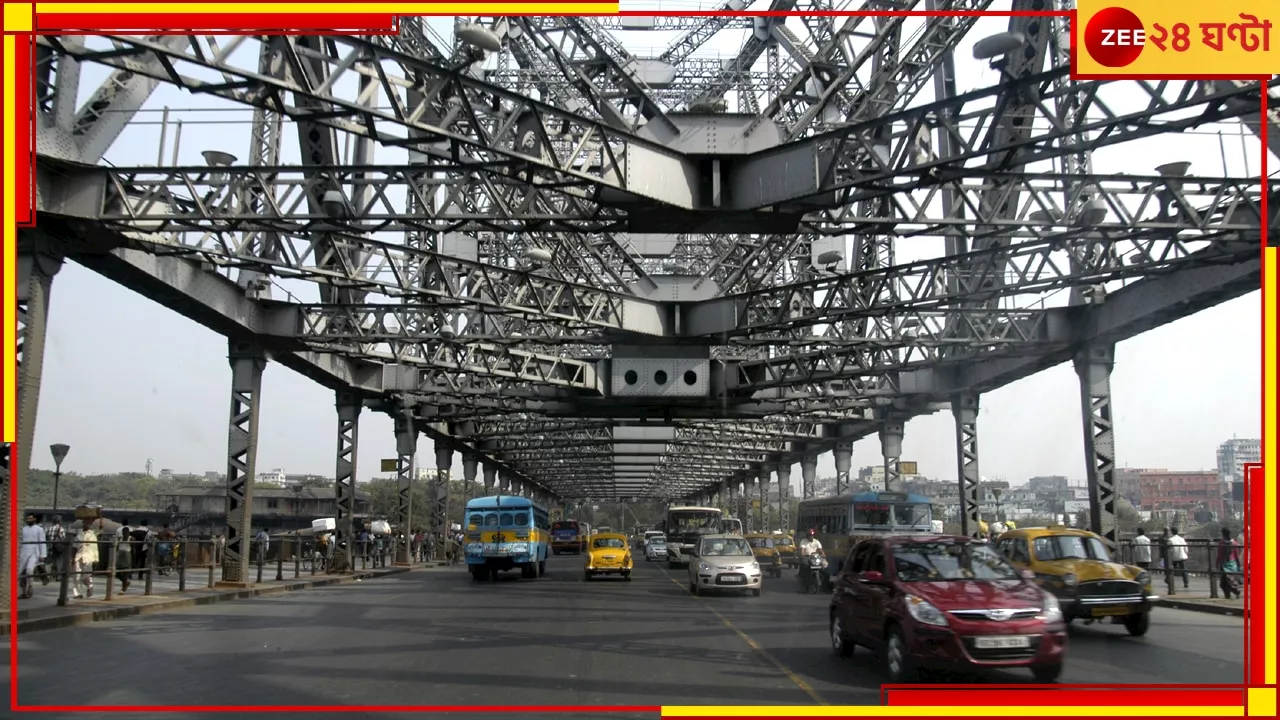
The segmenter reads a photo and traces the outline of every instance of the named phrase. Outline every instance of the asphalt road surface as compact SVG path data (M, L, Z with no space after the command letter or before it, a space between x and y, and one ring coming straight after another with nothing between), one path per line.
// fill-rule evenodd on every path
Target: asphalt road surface
M462 568L413 572L355 584L217 604L20 636L18 697L22 705L485 705L870 704L879 702L880 662L863 648L843 661L832 654L826 634L827 595L799 595L793 575L768 581L762 596L690 596L684 571L641 562L633 580L582 581L579 558L552 557L546 578L523 581L513 572L494 583L475 583ZM1160 608L1145 638L1129 638L1119 625L1073 626L1064 683L1237 683L1243 678L1243 621L1238 618ZM1007 672L971 679L982 682L1032 682L1028 672Z

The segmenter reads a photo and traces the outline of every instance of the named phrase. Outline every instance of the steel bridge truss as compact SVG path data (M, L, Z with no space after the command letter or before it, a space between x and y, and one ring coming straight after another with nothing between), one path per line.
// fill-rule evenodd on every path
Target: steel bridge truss
M558 501L576 498L647 497L735 502L801 469L800 497L813 496L819 454L834 452L838 492L852 488L852 442L879 434L885 476L897 484L903 423L946 408L954 412L962 510L967 533L977 521L979 395L1053 365L1073 360L1081 376L1097 527L1108 530L1114 513L1109 371L1114 343L1258 287L1262 214L1263 182L1246 176L1194 174L1176 164L1126 174L1095 171L1087 158L1107 148L1227 122L1257 132L1259 97L1280 82L1070 82L1049 18L1010 19L1017 50L992 60L989 86L956 92L954 52L974 18L795 18L473 18L501 49L449 46L421 19L404 17L399 37L48 36L40 47L39 231L25 231L24 253L83 263L228 335L236 381L229 453L237 534L248 527L261 364L276 360L334 389L339 412L337 469L342 522L348 522L361 408L395 416L400 514L410 517L417 437L435 440L437 478L447 477L460 451L467 485ZM102 163L103 155L159 85L218 99L254 115L249 161L206 152L206 165ZM658 57L638 58L612 33L622 30L680 31ZM985 0L869 0L865 9L1002 10ZM698 54L724 30L753 29L735 57L721 62ZM79 67L106 65L114 74L77 112ZM428 494L432 529L443 528L451 509L439 478ZM315 290L278 300L263 277ZM244 558L229 544L228 581L242 581ZM831 9L830 4L774 1L768 9ZM1046 0L1014 0L1015 10L1053 10ZM39 378L25 353L23 398ZM287 130L298 134L298 160L283 151ZM1045 302L1062 290L1070 302Z

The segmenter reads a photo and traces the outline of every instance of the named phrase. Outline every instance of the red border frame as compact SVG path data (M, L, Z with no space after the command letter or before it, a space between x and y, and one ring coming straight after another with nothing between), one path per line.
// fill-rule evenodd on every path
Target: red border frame
M1196 691L1195 705L1245 706L1246 687L1275 687L1264 685L1265 626L1250 619L1262 616L1267 600L1260 578L1251 577L1245 588L1245 684L1228 686L1172 685L1155 686L1109 685L1000 686L996 685L882 686L882 698L886 704L926 706L955 705L1060 705L1064 697L1089 704L1161 706L1188 705L1184 691ZM312 16L308 23L302 15L266 14L208 16L217 27L200 28L197 16L168 13L122 15L92 14L33 17L34 32L5 33L19 36L28 52L17 52L19 92L34 104L34 35L39 34L85 34L106 30L121 31L139 27L165 34L187 34L194 31L218 34L268 33L321 34L333 27L358 28L367 35L397 32L394 15L374 14ZM10 614L10 698L12 711L77 712L441 712L464 713L491 712L532 713L661 713L661 706L146 706L22 706L18 704L18 639L16 614ZM979 12L837 12L623 11L622 16L798 16L808 14L831 16L935 16L1047 17L1069 15L1074 23L1076 12L1031 12L1007 11ZM35 226L35 115L16 130L19 155L15 160L18 197L27 197L26 207L17 207L17 227ZM1250 527L1251 510L1266 502L1261 464L1246 467L1245 526ZM1262 567L1271 551L1262 542L1249 542L1249 569ZM1261 174L1265 183L1268 172L1266 123L1261 124ZM18 527L17 484L11 483L10 511L11 527ZM1159 76L1167 80L1240 79L1217 75ZM11 574L10 607L17 607L16 568L7 569ZM1076 74L1075 37L1071 34L1072 78L1091 79ZM11 445L10 466L17 467L17 443ZM1261 253L1265 256L1268 230L1263 223ZM1267 93L1262 93L1261 112L1265 118L1268 101ZM1115 76L1096 78L1110 80L1155 78ZM1266 193L1260 201L1264 219L1268 215ZM16 558L17 533L9 539ZM78 32L73 28L96 28ZM5 319L16 324L16 316Z

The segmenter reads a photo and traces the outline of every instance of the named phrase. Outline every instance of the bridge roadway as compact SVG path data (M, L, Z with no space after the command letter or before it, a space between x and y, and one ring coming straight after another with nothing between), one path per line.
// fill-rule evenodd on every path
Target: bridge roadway
M861 648L851 660L833 656L826 637L826 596L798 594L793 576L767 582L763 596L692 597L683 585L683 571L641 562L631 583L611 579L583 582L577 558L555 557L545 578L528 582L513 574L496 583L476 584L460 567L423 570L354 584L197 607L20 636L19 698L22 704L124 705L295 704L319 705L522 704L591 705L876 703L882 676L873 657ZM1243 619L1160 607L1147 637L1134 640L1114 625L1073 627L1065 683L1233 683L1242 679ZM1029 672L993 674L987 681L1030 682Z

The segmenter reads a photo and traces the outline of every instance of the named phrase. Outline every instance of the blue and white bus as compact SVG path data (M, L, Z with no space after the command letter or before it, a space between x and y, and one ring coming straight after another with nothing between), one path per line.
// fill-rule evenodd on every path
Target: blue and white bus
M489 496L469 500L465 509L466 537L465 554L468 567L475 580L496 579L499 572L520 569L523 578L532 579L544 576L551 535L549 513L529 499L516 496Z
M832 578L838 572L850 548L860 540L870 537L900 534L934 534L931 500L923 495L895 492L879 492L872 491L826 498L805 500L799 504L795 538L797 543L802 541L810 528L814 529L827 554Z

